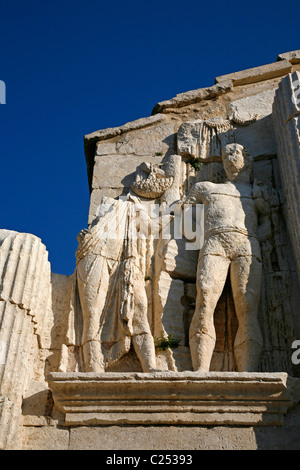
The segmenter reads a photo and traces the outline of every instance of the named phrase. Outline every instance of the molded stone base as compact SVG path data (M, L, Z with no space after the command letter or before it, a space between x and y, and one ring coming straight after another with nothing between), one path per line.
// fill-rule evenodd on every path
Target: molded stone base
M48 379L56 405L65 415L65 426L94 425L217 425L281 425L288 409L298 400L300 379L289 378L286 373L246 373L224 372L197 373L188 371L179 373L172 372L136 373L51 373Z

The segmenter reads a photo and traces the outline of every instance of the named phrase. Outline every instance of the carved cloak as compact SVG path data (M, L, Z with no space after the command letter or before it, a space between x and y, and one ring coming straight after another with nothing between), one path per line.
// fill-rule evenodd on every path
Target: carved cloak
M96 340L100 343L106 366L113 364L129 351L133 334L141 334L149 331L147 316L147 304L145 311L145 318L140 318L138 322L133 323L135 309L134 300L134 293L135 285L144 289L145 275L143 267L145 257L147 240L137 238L135 230L135 202L134 198L128 201L108 199L101 206L102 213L97 222L90 230L85 230L76 253L77 262L76 266L73 302L73 330L75 334L74 343L80 345L87 341Z

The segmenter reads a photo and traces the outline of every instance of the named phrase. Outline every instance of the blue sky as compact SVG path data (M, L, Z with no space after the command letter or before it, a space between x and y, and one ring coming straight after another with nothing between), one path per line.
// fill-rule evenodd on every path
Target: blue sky
M217 0L213 2L166 0L146 2L131 0L124 1L80 0L0 0L0 33L1 55L0 78L6 85L6 104L0 106L1 199L2 203L0 228L32 233L40 237L47 247L53 272L70 275L75 269L76 234L87 225L89 194L83 144L83 136L96 130L112 127L149 115L157 102L171 98L181 92L212 85L216 76L276 61L278 53L300 49L300 2L259 1L239 2Z

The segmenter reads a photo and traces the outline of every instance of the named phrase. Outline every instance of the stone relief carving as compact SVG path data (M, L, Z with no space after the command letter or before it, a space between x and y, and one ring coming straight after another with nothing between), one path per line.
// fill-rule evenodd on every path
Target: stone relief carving
M252 371L274 367L274 359L270 358L270 342L283 344L281 338L270 340L269 332L259 326L258 319L271 327L274 322L269 306L277 304L265 284L275 283L283 293L288 271L270 278L270 266L275 237L280 237L276 224L279 201L277 191L255 178L252 185L253 160L242 145L231 143L222 148L222 162L208 162L193 177L194 181L208 176L207 181L196 182L184 197L184 178L191 177L181 156L173 155L161 166L144 163L137 168L136 178L127 200L104 199L100 209L100 215L89 230L82 230L78 239L76 278L80 313L81 322L80 339L77 343L82 345L82 368L87 371L105 371L122 359L133 347L144 371L157 370L210 370L211 364L219 370L227 355L225 370ZM205 233L205 244L200 253L197 276L194 259L198 254L185 252L184 240L154 240L149 237L135 239L131 233L131 225L137 214L135 210L153 199L166 203L170 208L175 203L186 204L203 203L207 210ZM155 350L153 337L162 333L175 333L181 344L177 351L162 353ZM219 339L218 350L232 343L232 358L229 351L214 351L216 343L216 328L222 328L224 314L228 316L224 340ZM282 336L292 338L292 328L289 324L289 304L285 301L286 307L282 313ZM118 223L118 239L109 239L108 227L117 219ZM173 321L169 320L168 308L175 308L170 300L175 294L177 301ZM221 294L227 296L226 309L217 306ZM194 290L192 278L196 279L197 295L191 294ZM230 282L226 281L228 270L232 276ZM265 298L260 300L261 287ZM279 246L278 256L284 257ZM215 171L210 165L218 165Z
M256 121L257 121L258 115L256 114L253 116L249 116L250 113L246 113L242 114L240 113L234 112L231 117L230 119L235 123L241 126L246 126Z
M290 356L291 345L294 338L291 301L292 293L292 271L290 263L291 258L287 244L287 235L285 229L281 210L280 195L278 191L269 185L260 182L256 187L256 193L264 202L264 212L260 217L260 222L258 234L260 240L263 265L263 277L260 307L260 320L264 343L261 365L261 370L281 370L292 371Z
M213 183L224 183L226 177L221 161L221 143L239 142L251 150L251 154L255 159L255 179L263 179L264 184L257 182L256 187L265 201L265 207L270 209L263 215L259 213L258 237L260 241L263 265L262 292L259 307L259 321L263 338L263 348L259 370L264 371L282 370L291 371L293 367L290 358L291 343L295 337L293 322L293 303L297 297L295 287L297 283L294 264L289 243L280 196L281 186L274 142L274 135L272 120L272 105L276 90L267 90L250 97L243 98L230 104L231 114L227 121L229 128L214 125L213 132L203 133L203 129L211 120L211 126L218 121L222 122L221 118L204 121L189 121L182 124L178 132L178 150L184 159L193 158L201 161L199 170L190 180L192 184L196 181L209 181ZM236 365L231 357L230 344L235 331L236 316L229 282L227 282L215 313L216 328L222 331L225 327L226 332L219 335L211 364L214 370L236 370ZM230 349L227 351L229 361L228 368L222 369L224 359L217 360L220 348L221 338L224 346ZM225 311L221 314L223 298L227 299ZM204 153L198 150L202 148L207 149ZM222 318L222 324L218 323Z
M154 248L153 237L148 231L154 218L156 221L155 230L160 230L165 222L169 222L172 216L168 214L160 218L159 214L153 214L147 210L147 206L136 194L147 200L160 198L161 202L168 204L178 200L182 192L181 172L182 162L180 156L172 155L162 167L144 162L137 169L135 181L132 185L132 190L125 199L104 198L100 207L99 215L90 228L82 230L78 236L79 245L76 254L76 284L73 295L78 299L73 301L76 318L71 326L71 330L76 328L78 339L72 342L82 346L82 368L86 371L103 372L118 362L129 352L132 344L144 372L157 371L154 341L150 326L153 322L148 307L150 295L146 288L146 282L153 269L151 257ZM141 230L145 230L145 234L141 236Z
M137 172L135 181L130 188L139 196L149 199L154 199L160 197L166 190L170 188L173 183L173 176L167 176L164 170L157 165L153 164L143 163ZM145 180L141 174L141 170L149 174Z
M156 370L154 341L150 329L147 316L148 305L145 287L145 260L148 242L147 238L135 237L133 231L133 223L136 216L135 205L137 201L131 196L126 200L106 200L106 207L102 207L103 214L91 229L80 232L79 237L79 245L76 255L77 260L76 277L83 322L82 331L82 345L85 371L104 372L106 367L111 365L120 360L129 350L132 342L135 351L145 372Z
M150 199L156 199L160 198L160 202L163 202L169 205L180 199L184 192L183 183L183 173L185 165L182 162L181 156L177 155L170 155L165 163L157 164L144 162L137 168L135 180L131 186L131 190L137 195L143 198Z
M203 120L189 121L181 125L178 131L178 149L180 154L184 156L190 155L195 158L199 158L203 161L216 161L221 155L221 151L224 145L235 142L234 133L234 127L230 120L219 117L215 117L207 120Z
M176 133L178 154L162 158L161 163L144 162L138 167L128 202L133 207L150 204L153 200L173 210L179 200L181 204L193 202L193 194L203 188L203 202L208 208L210 199L215 197L217 202L210 201L216 233L205 231L206 242L197 261L198 253L186 253L184 233L181 241L172 235L170 241L161 237L137 243L128 237L129 232L120 228L126 240L122 246L122 253L117 241L104 241L107 246L106 261L101 260L104 254L80 251L85 242L94 237L101 226L123 203L113 199L111 211L100 207L100 216L95 220L87 233L83 231L77 255L77 281L77 289L81 302L81 320L73 322L81 338L75 342L83 350L84 370L110 370L134 347L144 371L158 369L180 371L193 369L214 370L263 371L288 369L290 345L293 338L293 324L290 300L293 296L290 285L293 268L287 261L286 231L282 221L281 206L274 174L274 148L270 144L270 112L275 91L269 90L230 103L229 117L216 116L209 119L183 122ZM131 320L119 312L124 308L111 294L117 290L123 296L135 299L142 307L143 331L149 341L140 350L136 340L140 333L135 322L135 301L130 302ZM155 352L152 338L161 334L174 334L181 342L177 351ZM210 279L212 284L210 293L206 293L206 320L199 320L199 303L205 287L206 291ZM249 161L246 152L249 143L256 170L255 178L250 180L250 167L244 168L241 160ZM107 266L101 275L91 274L93 264L100 269L103 263ZM91 299L94 295L96 307L83 308L85 298ZM273 173L262 171L263 183L258 170L264 167L273 167ZM267 134L266 143L250 136ZM221 220L222 205L229 220ZM88 284L93 278L94 292L90 294ZM98 312L110 310L119 314L103 315ZM129 259L126 253L130 246L135 254ZM233 153L243 154L233 163ZM207 331L206 336L199 332L203 325ZM217 256L210 254L213 249L221 251ZM236 174L231 173L234 165L237 165ZM241 225L251 223L251 230ZM96 311L92 320L89 310ZM226 159L226 148L232 155ZM133 209L128 220L135 217ZM205 324L210 317L210 327ZM201 162L197 167L193 160ZM202 271L210 275L200 275ZM132 327L128 334L128 324Z
M258 220L257 213L265 213L264 201L251 185L252 159L242 146L238 144L227 144L222 152L223 165L227 176L227 182L223 184L216 184L209 182L196 183L184 201L186 203L204 203L205 209L205 241L199 256L197 279L197 301L195 311L190 328L190 343L191 353L194 370L209 371L216 340L214 321L214 311L225 284L229 268L230 268L231 284L238 324L238 328L234 342L234 353L238 371L254 371L258 369L262 348L262 337L258 321L258 308L260 296L262 273L261 251L257 235Z
M79 233L76 271L70 276L52 273L45 246L33 235L0 230L0 319L0 448L21 447L21 428L37 428L50 419L58 417L56 405L66 415L64 426L126 424L169 424L228 425L228 418L233 425L281 424L282 415L293 403L292 397L299 370L291 360L292 343L299 335L299 273L297 180L297 156L299 152L299 106L290 100L292 81L299 78L299 71L280 82L272 111L275 89L265 90L236 100L218 109L219 116L204 120L184 121L188 114L183 114L179 126L166 124L168 131L157 131L152 120L146 134L138 133L136 128L116 131L97 143L95 177L92 187L98 193L90 226ZM205 206L205 242L199 253L185 249L187 238L176 238L174 232L176 219L184 204ZM155 239L146 232L144 237L136 237L134 231L137 217L146 222L137 229L141 232L154 221L160 235ZM178 349L154 349L161 334L174 336L179 342ZM103 194L115 197L130 190L134 168L144 159L148 161L138 167L135 180L127 197L118 199L102 198ZM168 214L163 218L146 210L153 201ZM98 176L110 165L112 169L106 187ZM271 374L222 374L223 371L271 372ZM142 412L137 416L136 397L143 395ZM170 221L171 237L164 239L163 228ZM240 405L238 410L230 408L238 393ZM125 156L127 160L119 174L116 167ZM173 399L165 401L166 391L172 390ZM122 404L114 399L122 393ZM170 119L167 112L158 119ZM139 374L140 370L159 374ZM190 373L194 370L214 373ZM107 376L101 372L119 372ZM194 110L187 116L193 120ZM294 399L299 403L298 391ZM153 413L153 399L157 408Z

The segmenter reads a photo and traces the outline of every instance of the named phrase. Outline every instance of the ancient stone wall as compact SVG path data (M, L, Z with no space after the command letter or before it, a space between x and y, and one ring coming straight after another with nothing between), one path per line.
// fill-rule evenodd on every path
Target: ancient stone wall
M273 117L277 147L278 161L280 169L281 179L284 192L284 206L286 218L289 230L299 274L300 270L299 248L300 244L299 223L299 186L300 181L299 177L300 173L300 139L299 135L300 123L299 117L300 111L300 100L299 96L300 76L299 72L296 71L283 78L276 92L273 108Z
M235 142L247 149L254 159L253 177L260 189L260 197L266 210L259 220L259 237L263 269L258 319L263 337L263 348L257 376L246 377L247 385L245 395L238 393L240 380L234 355L234 341L238 324L229 276L215 310L216 343L210 367L211 373L224 374L224 390L215 391L218 404L214 410L204 397L200 404L189 387L185 391L190 407L183 416L182 409L187 404L167 403L174 408L166 409L164 398L172 395L172 383L191 382L192 366L189 338L189 330L197 299L196 277L199 249L186 250L187 238L151 239L140 250L140 265L147 302L147 319L152 337L170 336L178 341L177 347L156 348L155 359L161 375L156 388L149 385L149 397L142 403L125 403L129 395L118 404L118 380L133 380L143 385L141 361L133 347L104 373L118 374L111 390L119 409L114 409L114 422L110 425L103 418L106 412L90 385L90 372L86 373L82 345L83 320L78 304L78 268L72 276L51 273L45 246L35 236L2 230L0 250L1 281L0 290L0 373L0 436L1 448L48 449L252 449L299 448L299 367L291 361L293 341L300 338L299 310L300 306L299 209L297 205L299 186L299 105L290 99L300 72L300 51L279 55L277 62L219 77L211 87L189 91L155 105L151 116L114 128L97 131L84 137L91 200L86 229L93 230L103 213L103 202L131 194L134 181L139 186L148 176L164 178L164 192L152 193L155 203L169 205L184 198L196 182L225 183L225 174L222 162L222 148ZM146 414L155 399L158 426ZM68 387L78 380L78 394L74 405ZM222 402L227 386L234 395L230 402ZM144 406L139 415L133 416L132 406ZM172 212L169 216L173 232L176 218ZM102 374L94 383L104 387ZM144 205L150 204L150 199L140 197ZM247 400L252 400L252 406L246 411Z

